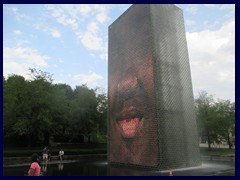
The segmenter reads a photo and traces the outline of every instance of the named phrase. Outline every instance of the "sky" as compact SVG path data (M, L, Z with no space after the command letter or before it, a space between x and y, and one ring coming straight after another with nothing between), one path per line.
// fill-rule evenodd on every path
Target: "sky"
M6 79L11 74L23 75L26 79L29 79L29 68L35 68L53 74L54 83L64 83L70 85L73 89L77 86L85 84L90 88L99 87L107 91L108 85L108 26L112 24L119 16L131 6L131 4L66 4L62 5L58 4L33 4L29 5L25 4L3 4L3 74ZM209 95L213 95L217 99L230 100L235 103L235 5L227 4L175 4L183 10L191 73L194 97L197 98L200 91L206 91Z

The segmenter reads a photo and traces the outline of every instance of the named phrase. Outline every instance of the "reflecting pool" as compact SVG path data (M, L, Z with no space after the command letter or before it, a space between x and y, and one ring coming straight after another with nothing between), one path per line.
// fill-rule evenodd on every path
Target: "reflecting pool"
M146 169L130 167L122 166L115 166L108 164L106 158L95 158L97 159L72 160L56 161L52 161L44 164L40 164L43 172L43 176L169 176L169 170L162 171ZM200 176L204 175L211 176L235 176L235 162L223 161L203 161L202 166L190 168L176 169L172 170L173 176ZM3 176L24 176L24 172L27 171L31 164L27 163L28 164L17 164L5 166L3 168Z

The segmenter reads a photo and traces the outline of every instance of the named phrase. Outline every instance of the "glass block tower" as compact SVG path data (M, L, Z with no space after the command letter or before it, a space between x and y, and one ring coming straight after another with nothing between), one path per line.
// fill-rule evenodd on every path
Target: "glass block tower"
M183 14L182 10L174 5L146 4L144 5L133 5L114 22L109 27L109 32L108 71L109 75L108 86L109 109L108 124L108 160L110 164L128 165L141 167L162 169L200 166L201 162L198 143L197 128L194 109L194 102L189 61L185 34Z

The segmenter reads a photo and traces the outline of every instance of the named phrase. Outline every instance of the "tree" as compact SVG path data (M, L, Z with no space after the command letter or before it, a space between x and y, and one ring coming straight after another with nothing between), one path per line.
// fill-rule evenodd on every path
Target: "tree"
M34 69L30 69L32 80L27 80L23 77L18 75L10 75L7 80L4 80L4 133L5 141L7 137L13 138L15 136L19 138L24 136L24 139L28 139L27 142L28 146L38 145L39 143L43 143L48 144L49 132L52 126L52 118L50 110L50 100L52 96L52 79L49 73L38 71Z
M96 130L97 126L97 103L95 91L92 89L88 89L87 85L83 85L81 86L77 86L74 90L74 98L71 104L71 116L72 114L71 126L73 134L73 137L77 137L82 135L88 138L88 142L90 142L92 133Z
M35 69L36 68L29 68L30 74L29 74L33 81L34 80L38 80L47 82L52 83L53 81L53 74L50 74L50 73Z
M3 125L4 135L5 139L9 137L15 136L24 136L29 134L29 128L30 124L28 123L28 119L30 115L29 101L27 85L27 82L24 77L17 75L13 74L9 76L7 80L4 79L4 87L3 91L4 94L3 99L4 97L3 106L4 118Z
M72 88L68 85L64 84L57 84L53 85L53 91L54 93L52 95L50 109L52 117L52 122L51 135L52 135L59 141L67 141L68 138L67 131L69 124L70 120L70 104L73 98L73 92Z
M98 106L97 105L98 119L98 133L97 135L99 139L99 141L104 142L108 141L107 140L107 121L108 105L108 100L107 95L103 89L97 96L97 100ZM100 90L98 89L94 90L96 91L96 92Z
M232 137L236 136L235 135L235 130L234 132L235 124L235 103L232 103L228 100L219 100L216 104L218 115L217 114L218 123L217 128L218 126L218 133L221 140L225 140L228 144L230 150L232 147L233 141Z
M215 109L213 97L208 95L207 92L203 91L202 90L199 94L199 98L194 102L196 102L197 114L197 120L198 128L200 132L201 136L206 136L207 138L208 144L208 148L211 149L211 144L213 141L214 137L216 137L216 134L214 133L215 125L215 121L214 123L215 118L214 118L216 113L216 109Z
M51 111L51 101L53 92L52 83L53 80L51 75L49 73L41 71L42 70L30 69L32 80L28 83L29 92L28 90L28 95L30 100L31 114L29 121L31 125L31 130L29 131L35 134L31 134L29 141L30 144L35 143L31 139L32 136L36 136L36 141L39 141L39 143L43 143L44 145L48 145L51 128L53 127Z
M84 137L86 137L90 143L93 139L97 142L106 142L107 136L107 111L108 107L107 96L105 92L99 93L99 88L94 90L89 88L85 85L78 86L73 90L69 85L63 84L53 84L52 75L44 71L29 68L31 79L27 81L24 77L17 75L10 75L6 80L3 76L4 101L3 105L4 115L3 129L4 131L4 143L15 142L24 142L27 146L48 145L50 137L51 135L60 141L84 142Z
M198 128L200 133L199 133L202 138L206 135L209 149L211 149L211 144L215 142L219 143L223 141L227 141L230 149L232 146L232 137L235 137L235 103L232 103L228 100L218 100L218 103L214 101L213 96L209 95L204 91L203 91L199 93L199 98L195 101L197 112L197 118Z

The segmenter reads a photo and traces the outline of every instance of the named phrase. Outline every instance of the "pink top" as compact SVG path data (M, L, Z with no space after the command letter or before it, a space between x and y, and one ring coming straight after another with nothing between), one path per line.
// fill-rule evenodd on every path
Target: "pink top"
M33 169L34 171L33 177L34 176L40 176L41 168L37 162L33 162L30 167L30 169Z

